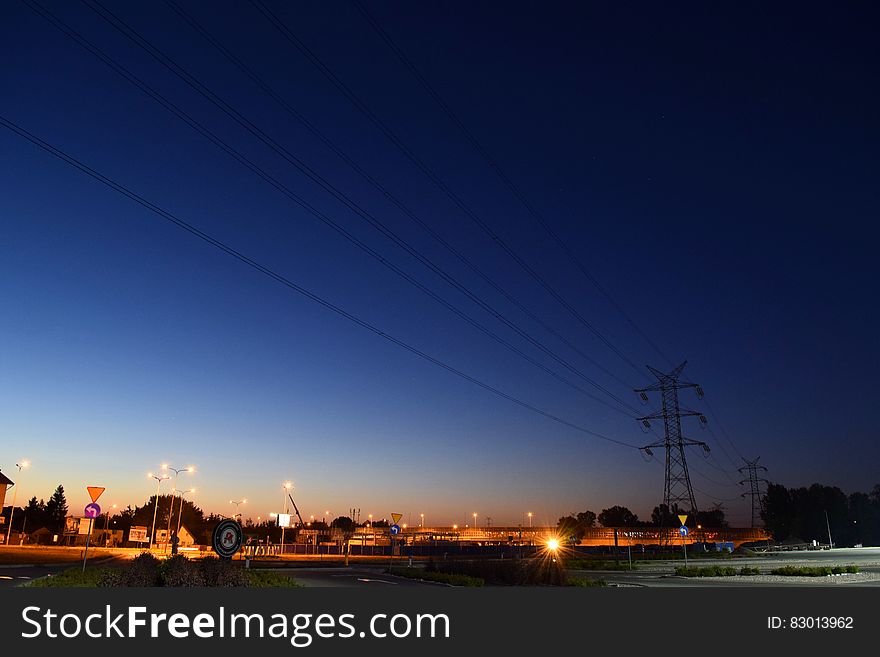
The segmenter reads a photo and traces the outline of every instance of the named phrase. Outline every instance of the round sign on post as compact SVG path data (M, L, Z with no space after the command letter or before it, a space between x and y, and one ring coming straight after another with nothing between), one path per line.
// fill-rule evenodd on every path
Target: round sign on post
M243 531L241 525L237 522L231 519L226 519L219 522L215 527L212 534L212 547L221 559L231 559L241 547L243 539Z
M390 527L390 533L393 535L397 535L401 532L401 528L400 526L396 524L392 524Z
M84 514L86 518L94 519L99 517L101 514L101 509L98 504L93 502L87 505L84 510Z
M689 532L689 531L688 527L683 525L679 529L680 533L682 537L688 536Z

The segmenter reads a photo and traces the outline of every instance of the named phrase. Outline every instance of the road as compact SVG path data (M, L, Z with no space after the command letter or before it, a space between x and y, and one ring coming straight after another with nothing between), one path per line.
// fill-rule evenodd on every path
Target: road
M22 565L6 566L0 567L0 587L9 587L21 585L33 580L47 575L56 573L72 566L69 562L64 564L44 565Z

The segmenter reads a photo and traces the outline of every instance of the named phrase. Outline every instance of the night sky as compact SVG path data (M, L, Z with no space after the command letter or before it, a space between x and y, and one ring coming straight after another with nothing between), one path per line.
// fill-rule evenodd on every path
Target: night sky
M880 97L878 10L867 3L808 4L728 3L368 3L370 13L619 306L666 356L661 356L574 266L350 2L267 2L267 6L458 197L639 371L584 327L422 173L248 2L181 3L182 7L340 149L516 300L601 366L589 362L514 306L354 172L163 2L113 3L112 11L162 52L464 287L639 412L650 413L660 400L643 407L631 389L649 384L646 363L664 369L687 359L686 378L701 383L710 407L686 389L681 403L708 415L709 430L685 419L686 434L711 445L711 458L688 452L699 506L722 502L737 525L749 518L739 481L740 456L761 458L770 479L791 486L821 482L853 492L879 483L876 383L879 361L876 238ZM645 519L662 499L663 468L638 451L574 430L477 387L321 307L174 226L5 129L0 129L0 299L0 468L14 479L17 460L32 459L19 495L46 497L63 482L74 512L87 501L85 485L108 486L103 503L141 504L156 488L144 475L162 462L197 466L194 501L207 511L232 513L227 499L247 497L250 517L280 510L282 481L292 480L304 515L403 512L410 522L465 523L474 511L496 524L517 524L532 510L536 524L554 523L563 513L625 504ZM0 6L0 115L274 271L414 347L535 407L632 446L652 442L636 421L574 390L498 344L327 227L154 101L21 2ZM545 366L615 405L399 248L81 3L40 1L55 16L392 264Z

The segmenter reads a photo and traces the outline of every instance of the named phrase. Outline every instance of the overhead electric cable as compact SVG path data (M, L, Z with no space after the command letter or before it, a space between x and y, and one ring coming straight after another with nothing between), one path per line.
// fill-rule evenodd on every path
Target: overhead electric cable
M148 200L61 150L57 148L4 117L0 115L0 125L121 194L194 236L259 272L325 308L405 350L469 382L511 402L565 426L609 442L633 449L639 449L636 445L630 444L583 427L513 396L437 358L386 332L375 325L349 312L278 273L223 242Z

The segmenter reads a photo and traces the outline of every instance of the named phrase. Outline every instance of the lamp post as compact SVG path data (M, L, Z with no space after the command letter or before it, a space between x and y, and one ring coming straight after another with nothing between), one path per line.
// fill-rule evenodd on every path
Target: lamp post
M531 512L530 512L527 513L529 522L529 527L531 530L532 526L532 521L533 513Z
M12 505L10 512L9 525L7 532L5 543L8 545L10 540L13 516L15 508L17 496L17 491L20 486L20 484L15 487ZM26 460L22 460L21 463L16 463L16 467L18 468L19 478L20 480L21 471L30 466L30 462Z
M282 484L283 494L283 504L284 514L288 514L288 498L289 492L292 488L292 482L286 482ZM281 530L281 550L282 556L284 551L284 540L285 526L282 525ZM280 518L279 523L280 525Z
M169 470L174 472L174 486L172 490L170 509L166 533L166 540L165 545L163 548L163 554L167 549L170 536L170 531L173 515L173 509L175 497L177 479L180 473L183 472L193 473L195 470L194 466L188 466L184 468L176 468L172 467L167 464L163 464L162 467L165 470Z
M160 475L156 475L151 472L147 474L147 478L152 478L157 480L157 486L154 505L154 513L150 537L151 537L150 548L155 541L155 529L157 514L158 499L161 482L170 478L168 474L163 473Z
M473 526L476 531L477 528L477 518L478 514L475 512L472 513L473 519Z
M421 521L420 524L420 528L424 528L424 523L425 515L424 513L420 513L420 517Z
M108 509L105 521L105 537L104 535L105 543L106 547L108 538L107 535L109 528L110 517L112 513L111 509L116 509L118 505L112 504Z
M236 516L240 515L238 511L239 505L244 504L247 502L246 498L238 501L232 500L229 501L230 504L234 504L236 508L236 513L232 516L234 521Z
M182 519L183 496L189 493L193 493L197 490L194 488L184 491L180 491L181 501L179 508L179 514L176 532L175 536L176 535L179 539L179 535Z

